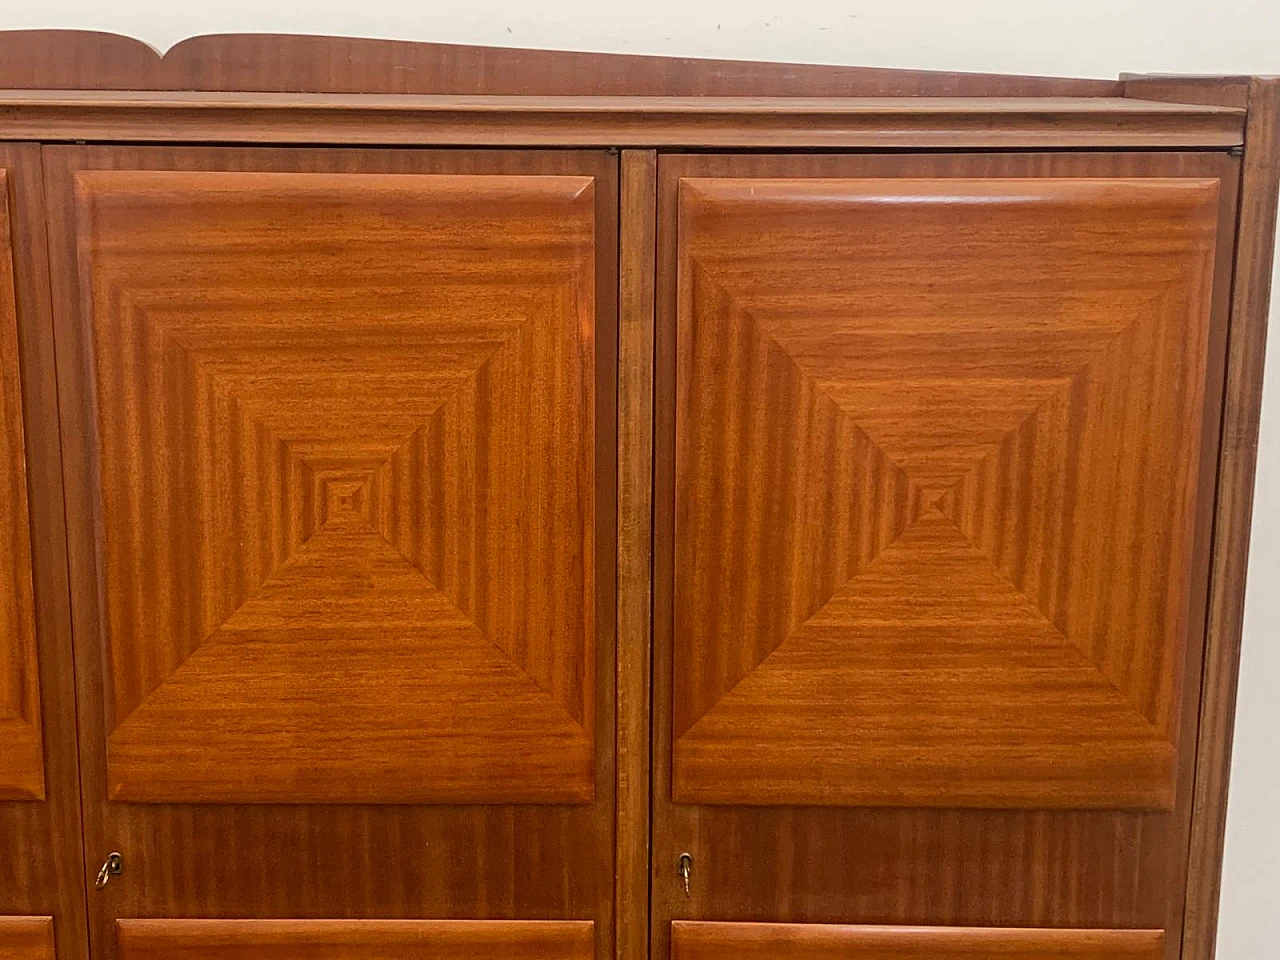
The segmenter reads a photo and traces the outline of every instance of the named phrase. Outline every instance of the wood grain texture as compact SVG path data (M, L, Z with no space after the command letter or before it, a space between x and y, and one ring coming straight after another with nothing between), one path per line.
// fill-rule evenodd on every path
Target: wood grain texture
M355 960L515 960L590 960L594 955L591 921L536 921L218 920L187 920L129 919L117 922L121 960Z
M38 668L40 721L43 742L44 800L0 800L0 848L5 866L0 888L0 915L53 917L59 960L87 960L74 676L68 602L66 539L63 506L48 262L43 201L43 175L39 145L0 143L0 167L4 172L8 218L7 239L13 264L13 292L16 304L18 365L4 373L4 393L20 388L27 470L35 647ZM0 748L0 768L11 759L6 745Z
M0 544L0 678L0 796L0 800L43 800L45 796L44 756L41 732L39 680L36 644L23 416L12 245L6 171L0 168Z
M686 179L680 182L676 467L674 797L678 802L999 807L1169 807L1173 804L1219 197L1217 180L832 180Z
M673 926L673 960L993 960L1161 960L1165 935L1160 930L1118 930L894 927L821 925L675 922Z
M1247 110L1249 106L1249 93L1253 78L1246 76L1199 77L1189 76L1168 76L1124 73L1120 76L1125 96L1137 99L1187 103L1201 103L1235 107Z
M23 30L0 32L0 88L151 90L155 89L434 94L702 96L1044 96L1115 96L1121 84L1108 80L1029 77L839 66L588 53L338 37L258 34L231 34L193 37L180 42L163 56L140 40L92 31Z
M621 156L620 255L618 501L618 644L617 837L618 853L616 906L618 930L616 953L618 960L648 960L648 918L651 656L653 353L656 235L656 153L649 151L624 151Z
M26 917L0 916L0 960L55 960L53 919L49 917Z
M1249 117L1242 173L1221 444L1219 452L1210 591L1185 921L1182 948L1183 960L1212 960L1215 954L1220 885L1250 535L1268 317L1270 303L1280 171L1280 78L1152 78L1132 78L1128 84L1145 96L1175 96L1220 103L1229 95L1247 97Z
M104 612L110 669L108 778L113 799L208 802L582 802L593 794L593 699L594 541L594 198L591 178L109 171L81 173L76 180L77 230L85 316L93 330L97 394Z
M668 719L654 723L652 879L653 956L668 957L671 919L972 926L1163 928L1168 932L1164 960L1176 960L1180 931L1191 798L1199 668L1214 476L1213 458L1204 457L1197 481L1194 546L1190 576L1183 696L1177 705L1181 736L1173 811L940 809L695 805L672 802L672 725ZM659 263L655 373L654 716L673 717L675 505L676 394L678 184L682 178L1182 178L1218 180L1217 232L1223 244L1215 266L1213 311L1206 357L1206 399L1220 396L1230 282L1238 162L1222 154L1057 154L907 156L669 156L659 160ZM1219 406L1205 402L1202 446L1216 448ZM675 867L683 850L694 856L691 896L685 898ZM920 279L912 274L901 281L916 290ZM769 283L774 275L765 269L758 282ZM945 264L930 263L929 272L945 270ZM895 317L906 308L889 306Z
M68 538L80 690L87 849L98 862L112 849L125 855L125 874L90 899L95 955L116 958L114 922L119 916L171 917L593 920L597 956L609 956L613 942L615 769L616 463L617 159L603 152L511 152L296 149L48 147L45 151L52 255L68 510ZM196 173L321 174L323 183L350 173L354 185L371 174L393 174L406 191L434 176L512 178L591 179L594 254L584 267L592 276L570 286L594 290L594 305L578 307L576 317L593 317L594 460L578 455L594 484L593 553L578 562L590 566L594 589L592 664L579 663L580 678L593 677L586 722L592 728L594 801L568 804L206 804L132 803L109 799L106 722L115 692L106 681L102 627L107 609L96 580L97 415L93 397L93 328L80 291L75 190L77 174L111 170ZM387 355L374 333L403 330L402 351L420 357L414 316L434 323L442 304L456 306L458 332L475 313L447 283L413 303L403 294L458 262L452 254L435 261L420 250L412 269L378 287L378 297L329 295L319 286L306 308L319 324L350 311L383 318L364 327L369 357ZM344 249L344 261L332 260L332 288L380 269L377 253L403 265L399 245L416 246L398 225L421 208L408 203L387 212L386 229ZM244 324L259 309L288 317L287 291L266 290L231 310L217 310L216 288L192 285L185 322L205 303L217 321L239 331L240 353L248 369L271 344L247 344ZM365 408L342 410L345 433L330 419L315 418L314 428L357 449L357 428L377 434L379 393L364 389ZM285 260L291 237L317 233L276 210L290 227L282 240L257 239L253 248L277 250L255 262L229 254L247 278ZM519 192L486 211L517 242L526 222L514 213ZM344 499L361 519L379 498L335 489L319 500L341 510ZM155 276L208 231L152 249ZM335 237L372 207L327 211ZM473 272L475 298L492 303L479 281L494 274L482 261ZM531 304L527 298L496 308L495 326ZM455 397L464 384L445 390L445 382L418 371L426 386ZM420 405L421 386L405 390L404 410L412 414ZM547 240L555 250L580 233L571 215L563 238ZM462 339L447 352L459 363L473 354ZM354 342L340 349L358 371L362 354ZM503 462L509 484L533 470ZM277 383L301 377L307 367L293 361ZM498 255L506 248L490 231L475 227ZM527 398L520 414L533 417L540 395ZM440 203L439 224L460 213ZM317 513L297 510L300 524L314 523ZM351 383L350 374L328 366L337 381ZM270 388L241 378L236 389ZM513 405L490 405L492 410L513 417ZM274 415L288 420L289 406L276 405ZM168 239L181 228L157 226ZM522 357L535 356L528 336ZM227 510L237 502L228 488ZM512 381L492 376L495 387Z
M901 147L1225 147L1242 143L1244 116L1239 108L1187 105L1119 98L785 98L486 97L370 95L6 91L0 94L0 138L158 142L332 143L536 146Z

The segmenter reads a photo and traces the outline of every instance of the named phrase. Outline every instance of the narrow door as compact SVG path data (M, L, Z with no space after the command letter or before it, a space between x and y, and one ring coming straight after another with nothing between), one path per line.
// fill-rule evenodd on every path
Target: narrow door
M47 151L62 372L64 438L75 465L71 523L89 851L121 854L122 871L92 896L98 948L113 955L117 917L431 917L593 921L602 957L610 942L612 878L612 550L615 161L605 153L554 153L66 148ZM175 947L121 945L119 956L187 955L179 926ZM570 956L534 936L520 957Z
M1206 561L1236 166L1224 153L1195 155L860 158L668 158L660 173L660 287L657 496L656 940L664 946L671 918L1166 929L1178 943L1206 578ZM888 934L854 934L845 946L788 952L785 937L770 956L859 957ZM900 949L893 957L933 956L928 936ZM677 956L717 957L714 938ZM689 895L676 869L688 853Z
M56 933L59 960L84 960L86 953L75 699L67 602L66 566L49 299L39 146L0 143L0 865L0 957L4 960L52 960Z

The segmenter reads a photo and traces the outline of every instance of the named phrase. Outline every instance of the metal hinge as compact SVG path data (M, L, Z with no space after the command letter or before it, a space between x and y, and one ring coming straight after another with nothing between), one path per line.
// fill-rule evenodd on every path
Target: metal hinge
M1229 156L1236 158L1242 158L1244 155L1244 145L1238 145L1227 148Z

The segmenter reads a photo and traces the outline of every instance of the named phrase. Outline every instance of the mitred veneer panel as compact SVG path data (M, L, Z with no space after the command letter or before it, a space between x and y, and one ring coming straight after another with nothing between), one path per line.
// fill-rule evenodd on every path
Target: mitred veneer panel
M128 801L363 802L583 802L593 797L594 451L594 198L590 177L89 171L74 180L83 303L95 356L103 595L109 669L107 776L111 797Z
M1218 209L1216 179L686 180L680 183L675 539L674 797L677 802L802 805L1170 808L1174 798Z

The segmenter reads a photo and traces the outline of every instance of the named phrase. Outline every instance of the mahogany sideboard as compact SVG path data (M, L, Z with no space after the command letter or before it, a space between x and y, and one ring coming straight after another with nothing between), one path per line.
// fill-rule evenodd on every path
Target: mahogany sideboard
M0 743L0 959L94 960L1207 960L1212 957L1280 162L1280 80L1243 77L1076 80L566 53L315 37L218 36L189 39L162 57L135 40L87 32L0 33Z

